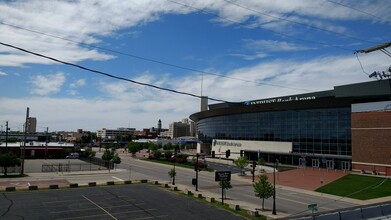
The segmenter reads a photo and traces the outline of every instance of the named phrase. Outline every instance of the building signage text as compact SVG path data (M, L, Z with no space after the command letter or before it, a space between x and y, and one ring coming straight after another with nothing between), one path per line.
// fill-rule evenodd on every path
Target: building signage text
M213 146L219 145L224 146L228 146L241 147L242 144L241 143L226 141L220 141L214 140L213 142Z
M268 104L285 102L300 101L310 100L314 100L317 98L314 96L306 96L302 97L296 96L288 96L290 97L285 97L266 99L251 101L247 101L243 103L246 105L251 105L264 104Z

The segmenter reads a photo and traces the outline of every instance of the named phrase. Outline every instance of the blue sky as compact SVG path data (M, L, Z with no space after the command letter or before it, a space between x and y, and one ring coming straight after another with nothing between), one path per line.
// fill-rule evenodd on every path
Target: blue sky
M363 49L391 41L391 1L385 0L370 1L330 0L263 1L255 0L204 0L196 1L184 0L122 1L118 0L90 1L0 1L0 42L107 73L140 82L197 95L204 95L217 99L235 102L333 89L333 86L373 80L366 75L373 72L387 70L391 59L380 51L358 55L364 71L353 51ZM51 131L84 129L94 131L103 128L134 127L138 129L156 127L160 118L165 128L169 123L186 118L200 109L199 99L125 82L54 62L0 45L0 123L3 129L7 120L12 130L22 130L26 109L30 106L30 116L38 118L38 131L44 131L48 126Z

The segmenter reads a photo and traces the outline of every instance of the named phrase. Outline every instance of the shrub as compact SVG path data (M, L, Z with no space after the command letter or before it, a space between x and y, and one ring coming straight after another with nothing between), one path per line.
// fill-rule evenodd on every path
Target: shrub
M164 157L168 160L172 157L173 153L169 150L165 150L164 153Z
M153 153L153 159L160 159L162 153L158 150L154 150Z

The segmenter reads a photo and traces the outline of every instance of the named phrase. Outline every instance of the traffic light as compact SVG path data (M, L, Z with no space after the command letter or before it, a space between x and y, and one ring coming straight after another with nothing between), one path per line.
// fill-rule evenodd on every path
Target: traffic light
M212 158L215 158L215 151L212 151L211 154Z
M230 154L230 150L226 150L226 158L229 158Z

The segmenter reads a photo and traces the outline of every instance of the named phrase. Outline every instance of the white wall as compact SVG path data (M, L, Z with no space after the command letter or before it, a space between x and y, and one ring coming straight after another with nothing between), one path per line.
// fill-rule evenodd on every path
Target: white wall
M254 141L232 140L226 140L214 139L212 142L212 151L215 151L216 157L225 157L226 149L231 151L230 159L237 159L240 155L240 150L249 151L259 152L278 153L292 153L292 142L285 142L263 141Z

